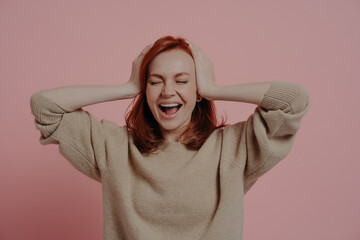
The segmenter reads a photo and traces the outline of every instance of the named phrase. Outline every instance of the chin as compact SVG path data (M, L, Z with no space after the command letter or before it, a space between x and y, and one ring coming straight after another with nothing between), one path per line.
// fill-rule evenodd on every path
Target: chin
M188 128L188 124L185 125L184 123L160 123L158 122L160 127L162 130L170 133L173 132L177 132L181 133Z
M159 124L162 130L171 132L176 131L178 131L183 128L185 129L185 127L183 127L179 124Z

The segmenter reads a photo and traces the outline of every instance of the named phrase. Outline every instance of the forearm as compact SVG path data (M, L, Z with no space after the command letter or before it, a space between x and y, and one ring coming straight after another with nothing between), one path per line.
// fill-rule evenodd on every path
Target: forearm
M61 108L66 111L70 112L85 106L98 103L117 100L133 98L139 93L136 87L131 84L127 83L127 84L112 86L71 86L63 87L40 91L40 94L49 99L55 103Z
M227 86L217 86L215 85L208 90L204 97L210 100L214 100L235 101L249 103L260 105L263 99L265 94L270 87L271 82L262 82L260 83L250 83L237 85Z

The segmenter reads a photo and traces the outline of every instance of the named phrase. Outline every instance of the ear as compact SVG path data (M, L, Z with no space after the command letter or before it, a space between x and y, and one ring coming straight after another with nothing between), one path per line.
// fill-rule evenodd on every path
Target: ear
M196 100L197 102L201 102L202 98L198 93L197 96Z

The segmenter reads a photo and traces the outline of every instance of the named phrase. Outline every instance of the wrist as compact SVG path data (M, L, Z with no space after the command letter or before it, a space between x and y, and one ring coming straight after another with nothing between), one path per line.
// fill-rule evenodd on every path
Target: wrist
M215 85L209 85L205 87L198 91L200 96L201 96L208 100L212 101L217 99L216 94L218 91L220 87Z
M140 92L139 88L137 87L139 86L135 86L137 85L131 82L129 82L125 84L124 85L127 97L128 98L133 98L137 96Z

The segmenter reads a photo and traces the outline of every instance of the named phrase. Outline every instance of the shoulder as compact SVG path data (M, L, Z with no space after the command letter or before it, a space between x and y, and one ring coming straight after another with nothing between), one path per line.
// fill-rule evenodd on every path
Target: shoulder
M226 125L223 129L224 138L225 137L233 137L238 136L242 133L244 128L245 128L246 122L247 121L243 121L232 124Z
M246 124L246 121L243 121L232 124L228 124L221 128L219 128L215 129L206 141L207 142L211 141L214 142L214 141L219 143L225 141L231 140L235 142L237 142L237 139L239 139L241 135Z
M92 119L94 125L98 125L97 129L101 130L102 133L106 139L118 138L120 137L123 139L128 139L128 137L130 133L128 129L125 125L123 126L119 125L116 123L115 122L104 119L97 121L95 117L93 117L90 113L90 119Z

